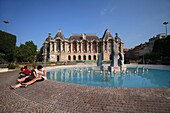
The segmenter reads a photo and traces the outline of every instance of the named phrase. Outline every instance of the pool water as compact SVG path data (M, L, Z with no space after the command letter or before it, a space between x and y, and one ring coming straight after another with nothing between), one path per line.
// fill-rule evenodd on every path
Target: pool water
M67 68L65 69L58 69L52 70L47 72L47 79L61 82L66 82L76 84L81 84L91 86L95 86L114 87L118 87L137 88L170 88L170 70L166 70L150 69L145 69L143 72L142 70L144 69L140 68L139 68L137 73L134 73L135 68L128 68L128 73L122 74L117 74L105 72L101 73L102 72L96 72L91 69L93 68Z

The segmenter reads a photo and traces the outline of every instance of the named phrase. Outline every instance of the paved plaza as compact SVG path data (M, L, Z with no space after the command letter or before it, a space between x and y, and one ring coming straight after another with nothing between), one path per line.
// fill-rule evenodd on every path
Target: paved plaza
M39 82L25 88L20 88L12 91L9 87L10 84L15 84L18 75L18 71L10 72L0 73L0 113L19 113L17 112L24 113L77 113L115 113L144 113L148 112L157 113L163 112L164 113L170 113L170 88L148 88L144 89L132 88L121 88L99 87L87 86L71 84L52 81L47 80L42 82Z

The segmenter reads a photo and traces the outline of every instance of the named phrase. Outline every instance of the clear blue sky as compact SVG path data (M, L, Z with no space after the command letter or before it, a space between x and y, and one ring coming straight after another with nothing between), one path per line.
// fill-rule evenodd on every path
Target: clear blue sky
M170 24L170 0L0 0L0 29L16 35L17 37L17 46L24 42L31 40L40 48L42 44L47 37L49 32L51 32L53 38L60 27L62 31L67 39L71 33L96 33L101 38L105 30L107 27L114 37L117 31L124 42L126 48L130 48L142 43L146 42L150 38L160 33L165 33L165 28L163 24L164 21L168 21ZM2 20L7 20L11 23L5 25ZM170 29L168 29L168 34L170 31Z

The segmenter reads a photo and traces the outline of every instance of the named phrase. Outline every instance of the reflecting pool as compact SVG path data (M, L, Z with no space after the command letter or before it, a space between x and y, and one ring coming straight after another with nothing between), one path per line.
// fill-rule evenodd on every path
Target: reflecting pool
M118 87L137 88L170 88L170 70L148 69L143 70L142 68L138 68L138 72L135 72L135 68L128 68L126 73L120 73L118 74L110 73L106 71L100 72L94 71L92 67L84 68L80 67L82 68L71 68L59 69L51 70L47 72L47 79L61 82L66 82L76 84L81 84L91 86L95 86L114 87Z

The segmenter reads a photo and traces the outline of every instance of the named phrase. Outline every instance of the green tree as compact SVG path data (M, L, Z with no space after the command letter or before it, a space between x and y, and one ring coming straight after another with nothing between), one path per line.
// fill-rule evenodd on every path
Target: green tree
M3 58L4 61L9 62L13 62L15 60L14 51L15 53L16 40L16 36L12 34L4 32L5 31L0 31L0 54L1 52L0 59L1 59L0 62ZM1 63L3 63L2 61Z
M154 44L153 51L149 54L145 55L145 56L148 60L149 58L152 63L166 64L170 65L170 51L169 53L170 47L170 34L167 38L163 39L156 40Z
M160 53L150 52L152 53L148 53L144 55L144 57L146 61L147 64L154 64L158 63L158 61L160 58Z
M160 39L156 41L155 41L153 49L153 52L160 53L161 53L162 57L170 57L170 51L169 53L170 47L170 34L168 37L164 39Z
M15 50L16 54L16 57L18 62L33 62L35 59L37 47L33 42L34 41L28 41L26 42L24 43L26 44L21 44L18 48L17 46Z
M4 53L0 53L0 62L3 63L4 63L5 60L4 59L5 54Z
M43 55L42 57L43 51L43 46L42 48L41 46L40 51L38 51L36 61L41 62L43 61Z

